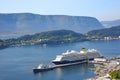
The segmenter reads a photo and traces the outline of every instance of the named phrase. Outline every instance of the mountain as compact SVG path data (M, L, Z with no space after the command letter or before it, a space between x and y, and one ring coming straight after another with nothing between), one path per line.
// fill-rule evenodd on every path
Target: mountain
M83 16L75 16L59 15L42 15L27 13L12 13L14 14L10 13L12 14L0 14L0 34L8 35L13 36L20 35L18 36L23 35L37 33L45 31L54 30L58 30L62 29L71 30L82 33L86 33L86 32L91 30L105 28L102 25L96 18Z
M66 43L77 42L84 41L88 40L85 35L81 34L82 33L77 33L73 31L69 30L52 30L54 31L49 31L38 33L32 35L28 35L22 36L16 39L15 38L11 39L3 40L5 41L0 40L0 49L3 48L5 48L11 46L17 46L26 45L41 44L57 44Z
M33 34L35 35L27 35L20 37L15 40L16 41L21 43L22 42L20 41L25 42L29 43L27 42L32 43L41 43L39 44L43 43L47 44L45 43L49 44L54 43L69 42L74 42L79 41L86 40L86 36L80 33L77 33L73 31L69 30L52 30L54 31L49 31Z
M113 21L102 21L101 23L107 28L109 28L113 26L119 26L120 24L120 20L115 20Z
M98 38L109 37L109 36L114 38L118 38L116 37L120 36L120 26L116 26L114 27L108 28L97 30L93 30L88 32L87 35L87 36L92 37Z

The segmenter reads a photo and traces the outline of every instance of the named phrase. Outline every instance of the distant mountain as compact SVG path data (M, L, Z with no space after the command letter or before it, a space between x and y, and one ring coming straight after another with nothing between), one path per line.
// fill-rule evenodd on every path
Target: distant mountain
M120 24L120 20L115 20L113 21L102 21L101 23L107 28L109 28L113 26L119 26Z
M87 34L87 36L92 37L101 38L106 37L110 37L108 36L112 37L116 37L120 36L120 26L116 26L116 27L107 28L98 30L89 31Z
M1 34L13 36L14 35L23 35L36 33L45 31L54 30L58 30L62 29L71 30L82 33L84 33L91 30L104 28L100 22L95 18L91 17L79 16L74 16L58 15L42 15L27 13L16 13L12 14L0 14L0 34L3 35Z

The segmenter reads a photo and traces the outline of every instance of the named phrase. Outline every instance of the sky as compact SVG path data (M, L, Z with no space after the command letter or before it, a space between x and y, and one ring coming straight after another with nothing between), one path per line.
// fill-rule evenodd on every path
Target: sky
M81 16L87 16L94 17L101 21L109 21L113 20L120 19L120 0L0 0L0 13L31 13L45 15L64 15Z

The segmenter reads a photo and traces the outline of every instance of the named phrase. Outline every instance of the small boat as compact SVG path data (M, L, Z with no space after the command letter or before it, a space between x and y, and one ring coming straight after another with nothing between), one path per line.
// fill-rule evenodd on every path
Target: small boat
M54 68L54 66L48 65L46 65L40 64L38 67L33 69L33 72L36 73L46 71L53 70Z

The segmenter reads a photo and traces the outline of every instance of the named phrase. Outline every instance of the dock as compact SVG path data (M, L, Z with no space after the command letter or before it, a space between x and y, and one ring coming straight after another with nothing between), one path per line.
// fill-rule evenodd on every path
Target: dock
M93 61L89 61L89 63L94 64L99 64L103 65L105 63L103 62L99 62Z
M39 73L40 72L52 70L56 68L69 66L80 64L85 63L87 63L87 61L83 61L85 62L79 62L66 64L54 65L46 65L48 66L52 66L50 68L46 68L41 70L42 69L37 68L33 68L33 72L35 73Z
M91 78L85 79L88 80L111 80L110 77L112 76L109 75L111 71L119 71L120 69L120 56L112 56L114 57L110 57L104 58L107 60L97 59L93 61L88 62L94 64L100 64L100 65L95 67L94 74L95 72L96 76Z
M85 63L89 63L86 61L82 62L77 62L73 63L65 64L56 65L54 66L55 68L68 66L80 64Z

